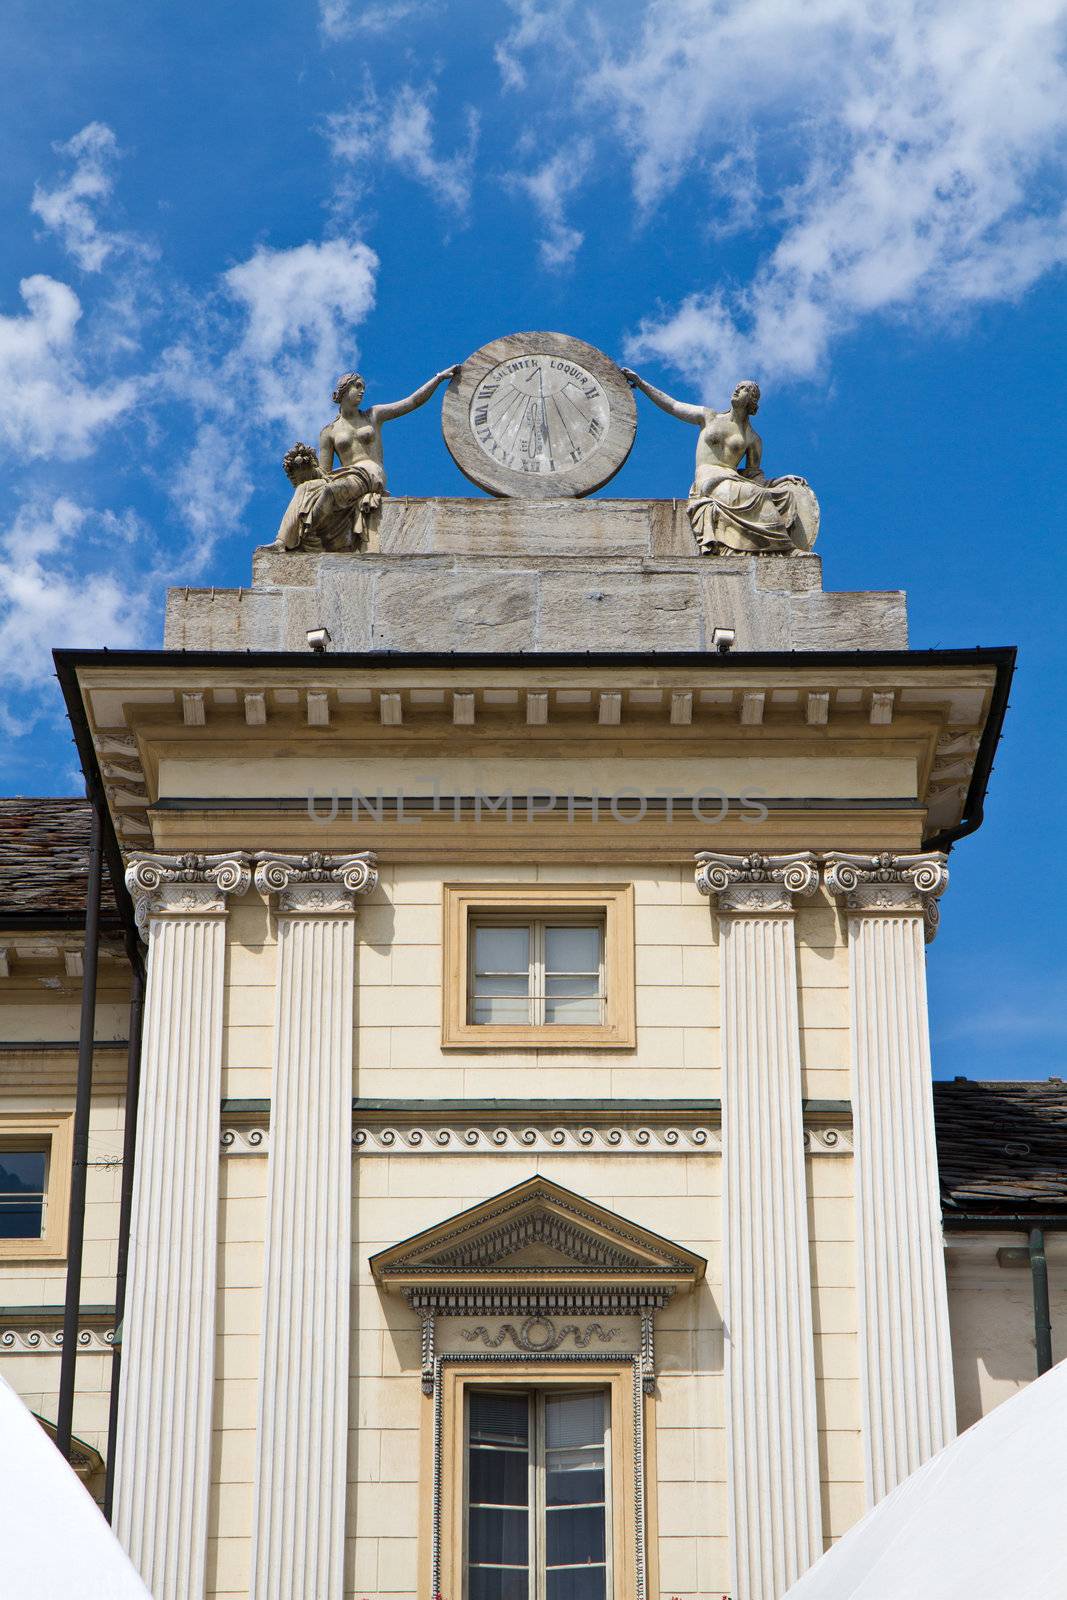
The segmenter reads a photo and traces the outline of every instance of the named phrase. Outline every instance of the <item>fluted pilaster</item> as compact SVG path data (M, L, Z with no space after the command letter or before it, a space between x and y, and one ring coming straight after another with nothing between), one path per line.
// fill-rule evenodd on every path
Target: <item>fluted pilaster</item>
M317 856L260 856L254 877L258 888L276 896L278 946L265 1280L254 1499L252 1600L289 1600L295 1596L342 1600L347 1466L352 1183L351 1126L355 895L374 888L378 877L371 855L335 858Z
M937 927L937 900L949 881L943 854L867 857L834 853L827 857L826 883L845 900L850 952L852 1091L856 1170L861 1372L867 1497L872 1506L955 1436L955 1407L933 1113L924 946Z
M245 856L233 855L135 855L125 875L149 949L128 1277L122 1338L122 1380L116 1449L115 1530L156 1600L201 1600L205 1590L214 1370L219 1136L227 896L247 890L251 877Z
M736 857L701 853L697 858L697 888L717 897L721 948L725 1373L729 1504L735 1600L777 1600L822 1552L821 1516L793 905L794 895L812 894L819 879L812 855Z

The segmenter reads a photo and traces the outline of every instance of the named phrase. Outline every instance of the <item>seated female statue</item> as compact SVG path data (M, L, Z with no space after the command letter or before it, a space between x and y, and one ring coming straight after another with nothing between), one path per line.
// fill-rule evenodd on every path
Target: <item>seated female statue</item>
M382 424L423 406L440 384L459 373L458 365L440 371L403 400L361 408L366 386L360 373L345 373L338 379L332 397L339 414L320 432L316 472L312 470L315 456L307 446L296 447L286 456L286 469L295 491L276 542L281 548L336 549L368 546L386 486L381 435ZM299 476L294 478L290 465L297 468Z
M762 441L749 422L758 410L761 389L750 379L736 385L728 412L677 401L624 366L623 375L668 414L699 427L694 480L689 496L688 512L696 539L706 554L734 551L792 554L808 551L816 540L819 524L819 504L805 479L790 475L768 480L761 471Z

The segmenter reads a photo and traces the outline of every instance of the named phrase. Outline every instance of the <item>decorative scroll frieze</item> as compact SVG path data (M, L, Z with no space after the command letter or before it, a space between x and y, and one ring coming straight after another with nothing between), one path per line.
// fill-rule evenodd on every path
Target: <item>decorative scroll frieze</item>
M12 1326L0 1324L0 1355L22 1355L61 1354L63 1342L63 1327L46 1327L30 1324ZM83 1327L79 1331L77 1342L79 1349L91 1353L110 1353L114 1345L115 1329L109 1326Z
M696 885L700 893L717 897L719 912L766 913L792 910L794 897L809 897L818 888L818 865L812 852L765 856L755 852L747 855L732 855L704 851L697 854Z
M873 856L831 852L825 857L824 881L831 894L843 897L847 910L855 912L922 912L927 943L936 935L940 915L938 901L948 884L947 855L941 851L899 855L886 851Z
M136 924L145 938L152 916L197 916L225 913L228 896L244 894L250 886L251 876L248 856L242 852L207 854L188 853L175 855L132 852L124 880L134 902Z
M220 1138L220 1146L222 1153L234 1156L243 1156L247 1155L264 1156L269 1153L269 1126L263 1125L235 1124L222 1127Z
M260 892L276 896L276 908L279 914L289 916L303 913L319 915L352 913L356 896L373 891L379 880L376 859L372 852L361 852L348 856L329 856L317 851L301 855L261 852L255 858L255 883Z
M709 1124L665 1127L642 1125L499 1125L427 1124L358 1123L353 1130L352 1147L360 1157L439 1154L504 1153L597 1153L653 1155L721 1154L721 1128ZM224 1124L220 1139L221 1153L231 1156L267 1156L270 1146L270 1130L266 1122L247 1124L235 1122ZM804 1129L804 1148L809 1154L851 1155L854 1148L850 1126L813 1123Z
M720 1130L708 1124L662 1126L637 1122L618 1122L601 1125L557 1122L540 1124L449 1123L391 1124L361 1122L353 1130L353 1147L362 1154L468 1154L473 1152L572 1153L666 1154L716 1152L721 1148Z

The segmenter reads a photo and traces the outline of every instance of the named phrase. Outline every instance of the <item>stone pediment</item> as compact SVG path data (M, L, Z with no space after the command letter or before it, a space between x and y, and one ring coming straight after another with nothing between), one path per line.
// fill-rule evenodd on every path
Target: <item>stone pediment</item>
M705 1272L703 1258L545 1178L535 1177L374 1256L370 1264L375 1277L384 1285L410 1288L432 1283L480 1283L525 1281L531 1283L662 1283L673 1288L697 1281Z

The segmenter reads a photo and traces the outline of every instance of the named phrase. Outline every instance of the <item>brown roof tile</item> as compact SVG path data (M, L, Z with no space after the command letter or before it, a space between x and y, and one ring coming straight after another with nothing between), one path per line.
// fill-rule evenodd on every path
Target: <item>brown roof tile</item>
M84 799L0 797L0 924L6 915L57 915L65 919L84 912L91 808ZM102 887L102 916L108 921L117 921L118 913L108 873L104 870Z

